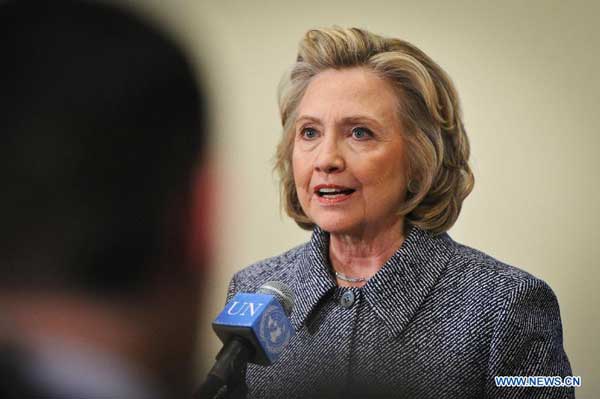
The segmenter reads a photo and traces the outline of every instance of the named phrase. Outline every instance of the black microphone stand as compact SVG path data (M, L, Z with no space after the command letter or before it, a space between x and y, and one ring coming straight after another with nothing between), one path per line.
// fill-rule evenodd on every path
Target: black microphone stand
M208 374L206 379L193 396L194 399L213 399L222 387L227 386L228 392L232 392L241 381L242 377L241 373L244 367L254 354L251 345L242 338L234 336L222 348L216 356L216 362Z

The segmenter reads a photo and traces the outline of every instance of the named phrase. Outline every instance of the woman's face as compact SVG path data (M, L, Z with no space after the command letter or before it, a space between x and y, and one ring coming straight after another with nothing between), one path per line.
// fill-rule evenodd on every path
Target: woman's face
M298 109L292 159L295 184L301 206L314 223L330 233L359 235L372 234L394 225L401 217L394 215L404 197L406 189L406 160L402 126L397 116L397 101L391 85L363 67L339 70L327 70L315 76L305 92Z

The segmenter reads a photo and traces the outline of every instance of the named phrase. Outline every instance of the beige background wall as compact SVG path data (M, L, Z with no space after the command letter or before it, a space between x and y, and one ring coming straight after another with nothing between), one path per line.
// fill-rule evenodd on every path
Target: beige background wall
M275 255L308 239L308 235L279 213L277 188L271 161L280 132L275 92L280 76L294 59L297 44L303 32L312 27L336 25L363 27L377 33L403 38L416 44L438 62L454 80L462 99L467 130L470 135L476 184L455 227L449 232L454 239L482 250L503 261L518 266L547 281L558 296L563 320L564 344L571 361L574 375L582 376L583 386L577 390L579 399L600 396L598 331L599 327L600 191L598 187L599 173L600 79L596 71L600 61L600 31L597 20L600 8L595 2L531 1L490 2L474 1L274 1L190 1L128 0L176 30L204 66L213 97L216 139L216 155L222 185L218 259L210 283L203 323L202 342L208 342L200 361L206 367L220 346L210 331L210 320L222 307L228 280L235 271L259 259Z

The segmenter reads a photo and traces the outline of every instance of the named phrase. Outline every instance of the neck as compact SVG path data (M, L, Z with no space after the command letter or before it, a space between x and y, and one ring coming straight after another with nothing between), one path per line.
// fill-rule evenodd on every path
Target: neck
M404 218L400 218L389 225L377 230L364 230L357 234L340 234L334 233L330 234L329 253L330 260L334 271L341 273L345 276L355 278L360 277L368 279L378 272L387 261L400 247L404 240ZM365 285L366 281L353 283L339 279L337 281L339 286L359 287Z

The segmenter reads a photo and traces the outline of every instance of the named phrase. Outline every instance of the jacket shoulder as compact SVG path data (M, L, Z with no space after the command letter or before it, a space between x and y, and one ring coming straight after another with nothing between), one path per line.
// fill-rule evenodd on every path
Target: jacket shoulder
M279 255L261 260L246 267L235 273L231 281L229 289L229 296L238 291L251 292L256 291L260 286L269 281L279 281L285 284L290 284L296 269L295 266L302 253L307 249L308 243L304 243L285 252Z
M558 314L558 304L556 295L550 286L543 280L522 269L503 262L483 252L455 242L454 252L447 264L446 272L438 284L439 294L460 298L466 307L478 309L479 314L484 318L488 316L492 319L497 319L504 316L516 306L523 308L534 306L540 306L549 309L553 309L551 313Z
M481 251L459 243L455 243L455 250L451 261L449 262L450 274L454 276L462 276L465 280L474 281L479 281L478 285L483 285L488 282L491 288L497 291L500 288L513 289L521 285L536 284L547 285L544 281L537 277L518 267L503 262Z
M573 375L570 363L563 346L562 325L558 300L552 288L543 280L517 267L504 263L485 253L461 244L456 244L452 260L448 265L449 269L448 278L452 283L447 287L455 287L466 301L465 308L478 309L475 313L480 320L487 325L489 341L486 375L486 397L504 397L506 388L500 388L495 385L494 376L560 376ZM545 388L541 393L549 397L573 398L573 388L555 389ZM532 392L524 391L523 398Z

